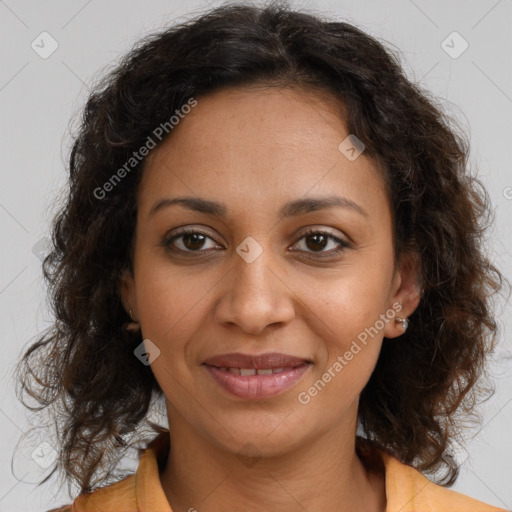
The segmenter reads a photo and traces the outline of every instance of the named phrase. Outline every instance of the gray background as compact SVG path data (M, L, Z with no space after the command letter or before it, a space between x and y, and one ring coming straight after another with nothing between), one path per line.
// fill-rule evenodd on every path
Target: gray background
M15 397L12 370L23 349L51 320L46 301L40 266L50 220L56 209L56 193L65 183L70 121L84 103L92 80L103 74L138 38L169 23L187 18L209 6L218 6L221 2L161 0L143 1L84 0L58 1L0 0L1 71L0 75L1 149L0 225L2 242L0 274L0 317L3 335L0 347L3 392L0 397L0 511L44 510L71 501L64 488L59 495L55 480L38 488L34 484L45 472L30 456L44 439L35 439L22 445L11 469L13 449L30 420ZM383 2L338 0L334 1L291 2L296 7L316 11L354 23L401 53L403 65L411 79L420 82L438 98L446 111L457 118L471 135L472 165L488 188L496 212L496 224L487 248L500 269L509 277L512 269L511 243L512 239L512 178L509 159L512 136L511 0L396 0ZM510 366L512 313L509 305L498 303L502 333L500 344L492 368L497 390L483 408L483 429L466 442L469 454L454 489L501 507L512 508L511 466L512 448L508 433L512 424L512 371ZM58 42L58 49L45 60L30 47L44 30ZM455 59L443 49L442 42L456 30L470 46ZM451 35L447 42L453 52L461 52L463 41ZM457 455L464 460L464 451Z

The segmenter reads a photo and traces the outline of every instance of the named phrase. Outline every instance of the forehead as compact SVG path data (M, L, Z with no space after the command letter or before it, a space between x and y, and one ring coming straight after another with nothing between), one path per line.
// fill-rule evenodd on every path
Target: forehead
M292 198L335 193L360 196L367 195L370 210L377 199L386 200L383 181L374 163L363 154L351 162L338 147L349 136L344 119L344 105L330 94L316 91L273 87L265 88L225 89L197 99L197 105L175 125L169 137L147 156L139 189L139 209L147 213L156 199L164 194L212 197L246 210L250 205L261 209L273 202L283 203Z

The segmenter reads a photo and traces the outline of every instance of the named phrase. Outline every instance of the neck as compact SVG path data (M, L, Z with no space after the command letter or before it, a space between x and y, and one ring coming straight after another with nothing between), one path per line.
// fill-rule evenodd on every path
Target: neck
M381 471L365 465L355 452L355 424L348 428L341 424L339 429L324 433L321 437L278 456L246 458L228 451L206 440L173 414L170 432L170 452L165 467L160 475L161 484L173 511L178 512L197 509L202 512L224 512L228 509L245 511L278 510L282 512L297 512L307 510L321 510L325 512L384 512L386 506L384 477Z

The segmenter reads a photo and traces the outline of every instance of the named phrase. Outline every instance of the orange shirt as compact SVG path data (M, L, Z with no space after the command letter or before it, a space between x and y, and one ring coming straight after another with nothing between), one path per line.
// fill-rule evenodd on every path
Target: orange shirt
M144 452L136 472L120 481L96 490L89 494L83 494L77 497L72 504L47 512L172 512L160 483L158 458L166 454L169 448L168 433L163 433L155 438ZM410 466L403 464L390 455L380 450L376 450L382 461L385 471L385 485L387 500L386 512L507 512L503 509L488 505L457 492L435 484L426 478L422 473Z

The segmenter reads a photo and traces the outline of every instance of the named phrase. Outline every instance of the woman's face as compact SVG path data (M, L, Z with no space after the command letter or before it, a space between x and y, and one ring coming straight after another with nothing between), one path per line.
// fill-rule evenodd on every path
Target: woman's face
M125 273L122 286L123 303L140 323L152 363L151 367L165 395L171 431L186 431L225 451L247 455L283 453L328 433L355 434L358 398L375 367L383 337L398 337L403 331L394 318L408 316L417 304L413 267L400 264L395 272L390 207L382 178L371 160L350 150L349 134L340 116L342 106L331 96L289 89L229 89L198 98L197 105L173 128L171 136L148 155L139 190L133 276ZM185 197L207 203L168 202Z

